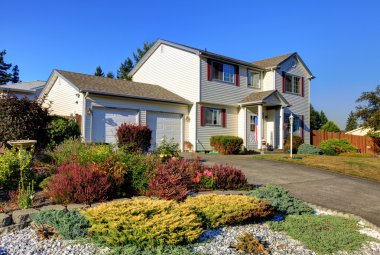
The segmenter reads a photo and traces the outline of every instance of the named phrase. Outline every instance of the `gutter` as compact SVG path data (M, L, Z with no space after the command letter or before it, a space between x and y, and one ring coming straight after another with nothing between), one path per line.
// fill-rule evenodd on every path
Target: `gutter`
M86 101L89 94L87 91L86 93L82 93L83 97L82 114L82 134L83 138L82 138L85 143L86 141L86 128L85 130L86 124L85 126L87 113L86 105ZM91 140L91 136L92 128L90 124L90 126L90 142ZM91 121L92 123L92 120Z

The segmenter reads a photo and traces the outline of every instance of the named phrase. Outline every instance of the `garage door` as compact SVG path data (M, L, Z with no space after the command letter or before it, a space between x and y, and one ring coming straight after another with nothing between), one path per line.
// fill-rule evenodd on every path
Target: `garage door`
M149 112L147 114L147 124L152 131L152 136L151 145L153 149L160 144L163 137L165 136L169 142L172 137L176 143L181 144L182 133L181 116L180 114L157 113Z
M138 111L132 110L121 109L101 108L94 108L93 112L92 121L92 141L94 142L117 143L116 136L116 131L119 126L124 123L137 124L138 122Z

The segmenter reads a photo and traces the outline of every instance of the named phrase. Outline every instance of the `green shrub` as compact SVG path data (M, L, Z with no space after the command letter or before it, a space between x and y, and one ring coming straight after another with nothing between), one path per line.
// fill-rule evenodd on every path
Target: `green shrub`
M0 155L0 187L4 189L13 189L17 187L19 179L20 173L20 168L19 163L18 154L14 149L12 150L5 150L3 155Z
M156 152L159 154L162 159L163 162L167 162L170 159L174 157L179 157L179 144L174 142L174 141L173 137L168 143L167 141L165 135L162 140L160 145L156 148Z
M84 237L87 235L87 229L90 227L89 222L84 216L77 211L55 210L49 210L45 211L41 211L31 215L33 222L36 226L45 225L52 226L57 233L61 236L66 239L74 239Z
M293 214L298 215L305 214L309 214L313 212L313 209L304 202L290 195L287 190L279 186L273 185L267 185L269 186L259 188L249 193L250 196L253 196L258 198L262 198L270 202L273 207L279 212L285 214Z
M308 144L301 144L298 148L297 154L315 155L321 155L323 153L322 150L315 146Z
M293 153L297 153L297 151L300 145L304 143L304 140L299 136L293 135L293 145L292 150L293 148ZM290 136L287 136L284 147L284 149L286 152L290 152Z
M334 254L340 251L345 251L349 253L360 249L367 241L371 240L371 238L364 234L360 234L358 223L356 220L335 216L326 215L322 216L314 215L304 215L300 216L288 216L284 221L278 222L270 222L270 227L276 231L285 231L288 235L304 244L308 248L320 254Z
M253 235L247 232L243 232L242 234L237 237L238 241L234 246L234 248L244 253L245 254L264 254L268 253L268 252L263 244Z
M64 141L64 140L71 139L76 139L80 137L80 128L78 124L74 118L72 119L67 119L63 117L57 116L53 116L52 120L50 121L48 129L49 145L50 148L53 148Z
M341 132L340 128L332 121L329 121L327 122L322 126L320 130L330 132Z
M351 152L358 152L358 149L349 142L348 139L330 139L328 140L322 141L319 147L322 149L323 153L327 155L338 155L342 153Z
M52 178L52 176L49 176L47 177L40 182L38 186L40 189L45 190L47 189L49 183Z
M212 136L210 139L210 145L217 151L223 154L235 154L239 152L241 148L243 143L243 139L239 137L233 136Z
M127 199L129 200L118 201L107 203L82 211L82 214L90 221L91 225L89 231L93 237L108 244L117 246L131 244L150 247L160 245L175 245L193 242L202 234L201 222L193 210L184 205L180 205L173 201L142 199Z
M197 253L190 252L188 248L181 246L164 246L148 247L144 247L133 245L128 245L121 247L115 249L110 253L106 255L196 255Z
M223 195L209 194L207 195L201 195L187 198L184 204L195 210L202 219L206 228L215 228L220 226L237 224L249 220L261 220L273 215L273 210L269 203L263 200L252 197L236 195Z

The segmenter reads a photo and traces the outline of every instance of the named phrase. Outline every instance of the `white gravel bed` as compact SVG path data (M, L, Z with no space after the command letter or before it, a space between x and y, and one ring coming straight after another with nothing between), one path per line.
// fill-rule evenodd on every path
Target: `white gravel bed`
M80 243L75 241L66 240L58 239L47 239L42 240L37 238L36 233L30 226L21 230L13 232L6 234L0 235L0 255L85 255L104 254L110 251L104 248L101 248L93 244Z

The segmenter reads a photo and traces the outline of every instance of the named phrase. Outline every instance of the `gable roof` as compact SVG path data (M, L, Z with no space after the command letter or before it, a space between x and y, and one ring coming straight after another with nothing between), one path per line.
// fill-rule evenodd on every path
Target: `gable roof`
M19 92L30 93L34 93L38 91L43 89L46 83L45 81L37 80L36 81L26 82L22 82L10 84L0 85L0 91L8 91Z
M264 69L274 67L276 67L286 60L297 53L294 52L292 53L290 53L279 56L274 57L252 62L252 64L256 65Z
M126 97L130 98L151 100L184 104L191 104L191 102L164 88L158 85L148 84L116 79L84 74L59 70L54 70L52 76L56 74L61 77L79 90L79 92L113 96ZM48 91L44 91L44 95L48 93Z
M239 104L243 105L257 103L261 103L265 102L265 100L269 98L273 95L277 96L278 98L284 105L289 106L291 106L290 105L286 99L277 91L279 90L269 90L267 91L253 92L239 102L241 103Z

